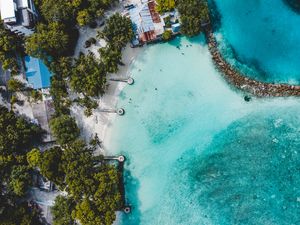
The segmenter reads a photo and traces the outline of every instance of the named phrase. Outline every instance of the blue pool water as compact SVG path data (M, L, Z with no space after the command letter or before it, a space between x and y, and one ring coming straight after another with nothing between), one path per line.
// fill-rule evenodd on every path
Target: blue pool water
M294 98L264 99L253 99L248 103L244 101L242 93L238 93L231 89L214 68L212 61L202 36L191 40L184 38L178 38L170 43L147 46L130 70L136 81L135 85L126 87L120 96L118 106L126 108L126 114L122 117L118 117L111 128L112 135L109 148L109 154L124 154L127 158L125 169L126 196L133 209L132 214L121 216L121 225L191 225L272 224L299 224L300 218L300 154L299 150L300 144L300 100Z
M210 0L214 2L221 19L218 32L220 33L219 38L223 46L223 54L231 58L231 62L246 71L248 75L260 80L271 82L291 83L300 84L300 31L299 27L300 21L300 14L296 13L286 4L285 0ZM237 63L236 58L241 64Z

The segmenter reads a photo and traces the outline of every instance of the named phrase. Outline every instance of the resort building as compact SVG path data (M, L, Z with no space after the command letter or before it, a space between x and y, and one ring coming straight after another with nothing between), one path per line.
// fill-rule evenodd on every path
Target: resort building
M3 22L6 28L10 29L11 31L20 35L28 36L29 35L33 33L33 29L38 17L33 2L33 0L0 0L0 9L1 19Z
M129 16L132 22L135 34L136 34L135 44L149 42L149 41L153 41L160 37L163 34L164 30L164 25L165 27L164 21L156 10L155 7L155 1L151 0L141 0L139 4L133 5L133 4L125 6L125 7L127 11L126 13L128 17Z
M36 90L39 90L42 94L43 98L42 102L32 103L33 117L35 118L35 122L40 125L42 129L46 131L46 133L43 138L43 142L47 143L55 140L52 135L51 130L49 124L50 119L55 112L52 99L50 96L49 89L51 85L51 77L52 75L47 67L42 60L33 57L27 56L24 58L25 64L25 71L26 79L30 87Z
M46 66L41 60L33 57L27 56L25 58L25 70L26 78L30 86L34 89L45 89L50 87L51 82L50 80L52 75L49 70Z

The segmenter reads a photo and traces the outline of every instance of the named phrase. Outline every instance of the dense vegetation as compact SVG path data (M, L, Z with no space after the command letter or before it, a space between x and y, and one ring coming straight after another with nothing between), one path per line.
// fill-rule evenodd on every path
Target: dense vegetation
M161 13L164 12L170 11L174 9L175 7L175 0L156 0L157 5L156 6L157 11Z
M50 126L53 133L56 138L57 142L57 143L61 144L61 145L70 143L77 139L79 136L80 132L74 119L68 115L64 114L53 118L50 122Z
M98 96L104 94L106 83L106 75L105 66L97 61L93 54L85 55L81 55L76 61L73 69L73 73L71 77L70 84L73 90L79 93L82 93L87 96Z
M130 19L121 15L117 13L113 15L106 21L106 25L102 32L99 32L99 36L103 38L107 41L109 45L113 45L115 47L119 49L125 46L133 37L132 25Z
M0 23L0 61L2 65L3 70L7 70L9 69L13 75L17 74L19 70L19 66L17 62L16 55L16 54L21 52L23 51L22 44L22 40L16 35L5 29L1 21Z
M2 106L0 106L0 178L1 176L0 185L0 218L1 224L7 225L14 224L41 224L38 211L33 208L29 208L24 200L26 192L31 182L31 177L30 168L26 160L26 154L33 146L41 141L42 133L40 128L31 124L24 119L15 115Z
M176 6L181 16L181 33L188 36L194 36L200 33L201 31L201 24L209 21L209 14L207 2L204 0L176 0Z
M86 108L85 115L89 116L98 105L94 98L103 95L107 86L106 79L108 73L117 72L119 65L122 65L122 49L133 37L133 33L130 20L118 14L114 14L106 20L106 25L98 37L106 40L107 45L99 50L102 59L97 58L92 54L80 54L78 58L71 57L77 37L76 32L77 26L91 25L98 18L104 16L104 11L114 1L108 0L34 0L41 14L42 19L36 28L36 32L25 40L26 53L44 60L52 72L51 88L50 93L54 101L55 113L50 122L51 129L58 145L43 152L36 148L27 153L26 159L29 170L37 170L46 178L55 183L60 190L66 191L68 195L58 197L52 210L55 225L74 224L77 220L83 225L97 224L102 225L111 225L115 219L115 211L122 209L123 205L119 185L120 175L117 166L99 156L95 156L94 151L100 140L94 140L88 146L80 137L80 131L74 119L70 114L69 108L73 103L78 104ZM13 89L18 90L22 88L14 79L10 84ZM78 93L78 97L72 100L68 97L70 91ZM97 41L93 39L93 44Z
M118 66L123 64L121 61L122 57L121 50L129 41L133 39L134 34L132 29L132 25L130 19L120 15L119 13L116 13L107 20L106 25L102 32L99 32L98 35L99 38L104 38L107 42L107 46L104 48L99 48L99 52L101 56L101 61L105 67L106 72L110 73L114 73L118 71Z
M171 40L172 38L172 31L170 30L165 30L163 34L162 35L162 39L165 41Z
M65 189L68 193L70 197L58 197L52 210L54 217L54 224L72 224L75 219L79 220L83 224L91 224L108 225L112 224L115 219L115 211L121 209L122 205L121 196L119 190L119 181L120 175L115 166L110 164L101 157L95 157L93 153L94 151L94 146L88 147L82 140L75 140L62 148L58 147L51 148L43 153L36 149L33 150L27 154L27 160L32 167L38 167L42 175L56 183L61 189Z
M62 0L34 0L45 21L57 21L70 24L74 24L77 23L82 26L90 24L94 20L104 15L104 11L115 1L113 0L72 0L68 1Z
M26 51L29 55L46 60L51 56L55 57L56 56L60 56L64 54L68 48L68 44L70 40L68 33L67 34L64 27L65 26L58 22L51 22L48 24L38 24L36 28L36 32L27 38L26 45Z

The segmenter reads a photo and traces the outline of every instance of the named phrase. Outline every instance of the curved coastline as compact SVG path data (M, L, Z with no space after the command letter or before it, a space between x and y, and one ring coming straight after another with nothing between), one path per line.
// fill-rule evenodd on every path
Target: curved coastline
M263 82L250 78L234 68L227 62L219 51L215 37L212 29L210 25L207 25L205 29L206 37L208 45L208 48L212 56L213 61L216 67L226 80L229 83L238 89L249 93L255 96L260 97L283 97L296 96L300 96L300 86L298 85L280 84L276 84Z

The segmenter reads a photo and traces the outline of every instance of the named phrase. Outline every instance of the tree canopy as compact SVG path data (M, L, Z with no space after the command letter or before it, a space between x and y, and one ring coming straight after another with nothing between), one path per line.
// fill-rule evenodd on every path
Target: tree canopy
M58 60L51 63L51 70L53 74L51 81L51 86L50 93L54 102L55 114L57 116L65 114L69 114L69 108L68 110L69 101L68 97L67 84L65 80L65 78L67 78L71 75L72 67L71 59L69 58L63 57Z
M132 24L130 19L118 13L114 13L111 17L110 16L106 22L106 25L102 32L99 32L98 36L102 38L103 38L111 44L109 45L113 45L119 49L125 46L128 42L132 40L134 35L132 28Z
M63 55L68 49L70 39L68 33L66 33L65 28L63 24L58 22L52 22L46 25L42 23L38 24L36 28L36 32L27 38L25 43L26 53L32 56L43 59L49 61L50 56L54 57Z
M101 56L101 60L102 64L105 68L106 71L110 73L116 73L118 70L118 66L123 64L122 63L121 61L122 59L122 55L121 50L111 45L106 45L108 46L99 49L99 52Z
M98 96L104 94L105 89L106 85L106 74L105 66L101 63L96 60L93 54L88 54L87 56L81 55L76 61L72 73L70 84L73 90L79 93L82 93L88 96Z
M49 149L42 153L37 148L27 154L27 160L31 166L38 166L42 175L56 183L60 183L59 187L65 188L69 197L58 196L52 209L54 224L60 225L69 224L73 224L76 219L83 225L96 224L100 224L111 225L115 219L115 211L121 209L122 205L122 200L119 188L120 175L115 165L110 164L101 157L94 156L94 148L88 146L81 140L77 139L63 148L57 147ZM59 181L56 177L60 177Z
M16 54L22 52L22 42L21 38L16 35L5 29L3 24L4 23L0 22L0 61L2 65L3 70L11 70L12 74L15 75L19 70L19 66L16 59Z
M108 8L114 0L72 0L68 1L62 0L34 0L41 13L44 19L48 22L56 21L63 22L67 24L74 25L77 21L80 26L87 25L91 21L104 14L104 10Z
M157 11L160 12L165 12L173 10L175 7L175 0L156 0L157 5L156 6Z
M11 154L15 156L23 153L27 151L33 144L41 141L41 136L42 130L38 126L28 123L24 118L20 117L16 117L13 112L8 112L8 110L2 106L0 106L0 154L5 155L11 155Z
M1 176L0 185L0 218L1 224L5 224L9 225L14 224L40 224L40 215L36 210L30 209L22 201L30 184L31 180L30 169L26 160L26 153L37 143L41 142L42 132L40 128L35 125L29 123L24 118L18 117L12 112L10 112L2 106L0 106L0 178Z
M58 143L62 145L68 144L72 142L78 138L80 134L80 131L75 121L75 119L68 115L62 115L51 119L50 124L50 126L54 136L56 137Z
M51 212L53 216L53 224L56 225L72 225L76 223L72 217L72 212L76 205L74 201L70 198L62 196L58 196L55 200L55 204L54 205L51 209Z
M186 35L189 36L193 36L198 35L201 31L201 23L204 22L202 23L208 22L209 18L209 14L208 9L207 2L203 0L176 0L176 6L181 15L180 20L181 18L181 32Z
M7 84L8 90L13 92L22 91L25 86L25 84L20 81L16 79L13 78L9 80Z

